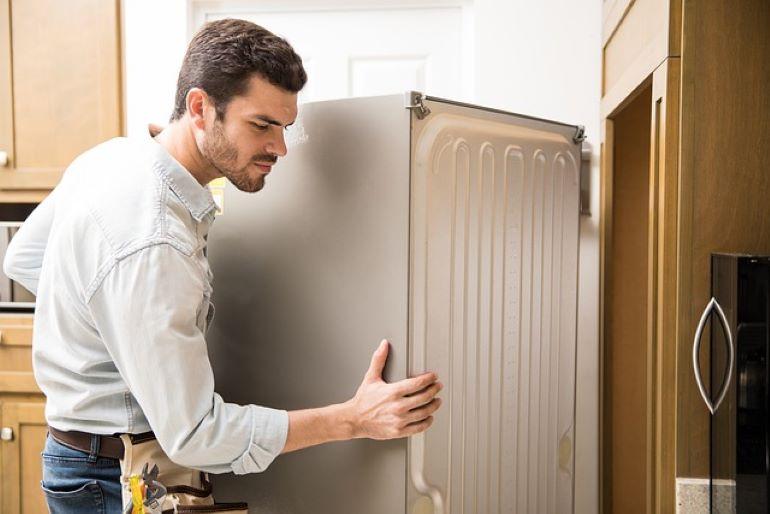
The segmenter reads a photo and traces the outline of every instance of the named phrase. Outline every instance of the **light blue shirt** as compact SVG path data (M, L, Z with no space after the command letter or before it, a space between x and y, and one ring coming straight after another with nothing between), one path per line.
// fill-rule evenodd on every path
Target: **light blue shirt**
M34 211L10 243L4 263L5 273L37 295L33 337L33 366L37 382L47 398L46 421L57 429L106 434L154 431L162 448L175 463L215 473L232 472L239 474L263 471L284 448L288 430L288 412L252 405L226 403L214 390L214 380L204 335L213 315L211 273L205 251L207 233L214 218L215 205L210 192L150 137L136 139L114 138L82 154L69 166L57 188Z

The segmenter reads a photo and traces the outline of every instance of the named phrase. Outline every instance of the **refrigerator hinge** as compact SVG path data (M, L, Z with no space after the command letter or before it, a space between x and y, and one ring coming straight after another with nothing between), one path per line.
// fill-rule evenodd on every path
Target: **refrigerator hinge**
M431 111L424 103L424 96L422 93L415 91L408 91L405 95L405 108L412 110L416 114L417 118L421 120L428 116Z
M582 143L586 138L585 131L585 127L581 125L577 125L575 134L573 137L573 142L576 144Z
M591 167L592 153L593 149L591 144L585 141L582 145L581 154L580 175L579 173L580 183L580 196L579 200L580 208L580 214L586 216L591 216L591 210L590 206L591 200Z

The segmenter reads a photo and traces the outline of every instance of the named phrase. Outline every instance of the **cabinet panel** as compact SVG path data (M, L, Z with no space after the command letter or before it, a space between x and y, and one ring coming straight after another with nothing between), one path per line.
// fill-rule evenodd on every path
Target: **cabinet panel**
M0 447L2 478L1 484L2 498L0 505L4 514L41 514L48 511L40 486L42 471L40 455L44 447L47 430L45 419L43 402L13 402L5 401L0 406L0 416L3 428L9 428L14 432L11 440L3 440Z
M27 348L31 347L33 320L33 314L0 314L0 345L7 347L14 347Z
M605 10L603 37L602 116L609 115L642 84L667 57L679 55L681 0L615 0Z
M32 359L31 354L33 318L31 314L27 315L10 315L0 314L0 392L12 392L16 393L29 392L40 392L32 372Z
M700 396L693 374L691 354L693 338L700 315L711 296L711 253L742 253L770 255L770 175L766 172L770 158L770 88L770 40L767 36L767 28L770 24L770 3L763 0L750 0L734 3L712 1L686 0L684 12L682 70L681 163L681 204L678 319L677 442L677 477L709 477L709 412ZM705 350L700 363L704 369L708 366ZM707 348L710 340L706 332L702 344Z
M0 0L0 28L5 28L0 39L0 151L6 152L8 161L0 175L0 190L47 190L55 186L67 165L80 153L92 146L121 133L119 5L117 1L79 0L64 2L49 0Z

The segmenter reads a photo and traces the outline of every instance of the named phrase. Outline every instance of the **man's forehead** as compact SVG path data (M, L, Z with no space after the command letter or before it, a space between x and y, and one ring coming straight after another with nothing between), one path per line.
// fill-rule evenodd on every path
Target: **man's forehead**
M272 84L258 76L254 76L250 81L247 90L241 95L234 97L232 103L236 105L241 114L250 118L261 119L266 122L283 125L291 124L297 116L297 94L285 90Z

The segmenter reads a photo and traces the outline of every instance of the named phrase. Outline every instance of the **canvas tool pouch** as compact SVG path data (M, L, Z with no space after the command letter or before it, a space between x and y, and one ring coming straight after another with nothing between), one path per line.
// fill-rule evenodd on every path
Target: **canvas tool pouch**
M215 503L207 473L177 465L169 459L156 439L151 434L138 437L130 434L121 434L121 439L124 445L124 457L120 460L122 497L123 505L127 505L131 499L130 478L132 474L141 475L145 463L150 468L157 464L159 471L157 480L167 488L167 494L161 505L163 514L177 513L181 514L226 512L230 514L248 514L248 507L246 503Z

